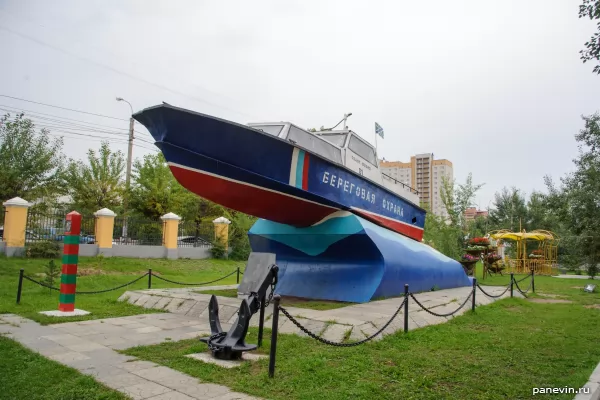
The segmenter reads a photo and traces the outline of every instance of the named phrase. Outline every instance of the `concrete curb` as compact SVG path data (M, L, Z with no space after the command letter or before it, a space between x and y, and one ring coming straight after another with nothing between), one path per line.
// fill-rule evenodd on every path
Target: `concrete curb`
M577 400L600 400L600 362L594 370L591 375L588 381L584 387L591 389L589 394L577 394L574 399Z

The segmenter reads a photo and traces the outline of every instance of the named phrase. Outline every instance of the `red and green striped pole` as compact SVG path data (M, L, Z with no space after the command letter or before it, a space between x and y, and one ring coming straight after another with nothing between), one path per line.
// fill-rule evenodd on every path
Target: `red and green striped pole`
M62 263L62 270L60 290L59 311L67 312L71 312L75 310L75 301L76 283L80 233L81 231L81 214L75 211L66 215L66 222L64 236L64 245Z

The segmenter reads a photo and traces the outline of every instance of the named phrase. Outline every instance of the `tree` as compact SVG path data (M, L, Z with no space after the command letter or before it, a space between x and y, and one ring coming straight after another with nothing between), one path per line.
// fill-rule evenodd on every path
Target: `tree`
M22 114L17 115L14 119L10 120L10 114L5 114L0 120L0 200L4 201L18 196L30 201L54 199L65 192L61 183L64 170L64 157L62 153L63 142L61 137L51 140L47 129L42 129L36 133L35 126L33 122Z
M236 260L246 260L248 257L251 251L250 245L247 233L258 218L236 211L230 210L231 222L229 236L232 252L229 258Z
M460 184L448 181L445 177L442 178L441 195L442 202L449 216L451 224L461 228L464 232L467 228L467 225L465 217L465 212L469 206L471 206L477 192L484 184L473 184L472 175L470 172L464 184Z
M169 212L179 212L182 208L184 201L184 197L188 197L189 193L179 184L173 176L161 152L154 155L148 155L144 156L143 160L135 160L133 167L132 185L130 195L130 205L132 210L148 219L157 220L163 215Z
M534 191L530 196L527 206L527 221L526 225L528 230L543 229L545 230L556 231L560 230L560 228L553 209L548 206L547 195L543 194L544 193Z
M465 236L468 232L469 227L463 214L471 204L477 191L484 185L482 184L473 185L472 174L469 174L464 184L458 184L451 182L444 178L442 180L441 195L442 201L449 217L447 218L437 216L429 211L426 216L424 235L424 241L442 253L451 258L458 259L462 254L462 250Z
M490 210L489 217L491 226L496 229L507 229L514 232L524 228L528 228L522 225L527 222L527 209L525 197L520 190L515 187L509 189L504 187L501 192L495 192L494 209Z
M125 166L124 154L120 151L112 152L107 141L103 141L97 154L92 148L87 152L87 162L70 160L66 176L74 206L79 212L89 214L106 207L114 211L120 209L125 189L122 177Z
M600 114L596 113L590 116L582 116L585 126L576 137L579 149L579 157L573 161L576 167L575 171L561 179L562 186L556 187L550 177L545 178L549 190L548 203L559 221L574 239L569 241L574 247L570 253L574 262L585 262L588 267L588 273L594 276L597 272L597 264L600 254L600 204Z
M585 43L585 50L580 50L581 60L585 63L593 60L600 61L600 21L597 25L598 32L594 33L588 42ZM583 2L579 7L579 18L588 18L591 20L600 20L600 0L583 0ZM593 73L600 74L600 64L598 64L593 68Z
M481 216L477 216L473 221L471 221L467 224L468 228L467 234L470 238L477 237L481 237L486 235L489 230L488 219Z
M461 257L461 245L463 238L462 233L460 229L443 218L436 215L429 211L426 216L424 231L424 242L450 258L457 259Z

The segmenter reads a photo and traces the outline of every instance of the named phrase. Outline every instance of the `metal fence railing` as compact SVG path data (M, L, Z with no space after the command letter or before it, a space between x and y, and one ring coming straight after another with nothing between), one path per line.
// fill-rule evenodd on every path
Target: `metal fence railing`
M52 211L42 212L29 210L27 217L26 230L25 237L26 243L33 243L45 241L63 241L64 237L66 217L66 213L57 211ZM82 215L82 220L80 238L80 244L95 244L95 217L92 215Z
M144 219L133 217L129 217L125 218L121 217L115 219L113 231L113 245L149 245L153 246L162 245L164 241L163 234L163 222L154 220Z
M4 231L4 222L6 217L6 213L7 211L5 207L4 206L0 212L0 216L2 219L0 222L0 241L4 240L3 239Z
M182 221L179 225L179 228L177 241L178 247L211 247L214 239L214 225L209 222Z

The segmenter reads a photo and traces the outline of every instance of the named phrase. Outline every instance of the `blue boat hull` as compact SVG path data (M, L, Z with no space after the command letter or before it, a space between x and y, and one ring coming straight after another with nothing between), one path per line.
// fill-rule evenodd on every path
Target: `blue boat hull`
M404 292L404 285L409 284L411 292L428 291L435 287L442 289L472 285L461 264L447 257L428 246L381 227L355 215L343 212L337 213L318 225L306 228L298 228L260 219L248 232L252 251L275 253L280 271L280 277L276 292L280 295L351 302L367 302L373 298L399 296Z
M350 211L382 226L420 241L422 237L425 220L425 211L407 200L339 165L332 163L289 142L239 124L169 106L165 105L147 109L133 116L150 131L164 155L175 177L184 187L200 196L230 208L255 216L283 224L299 227L308 227L316 224L339 210Z

